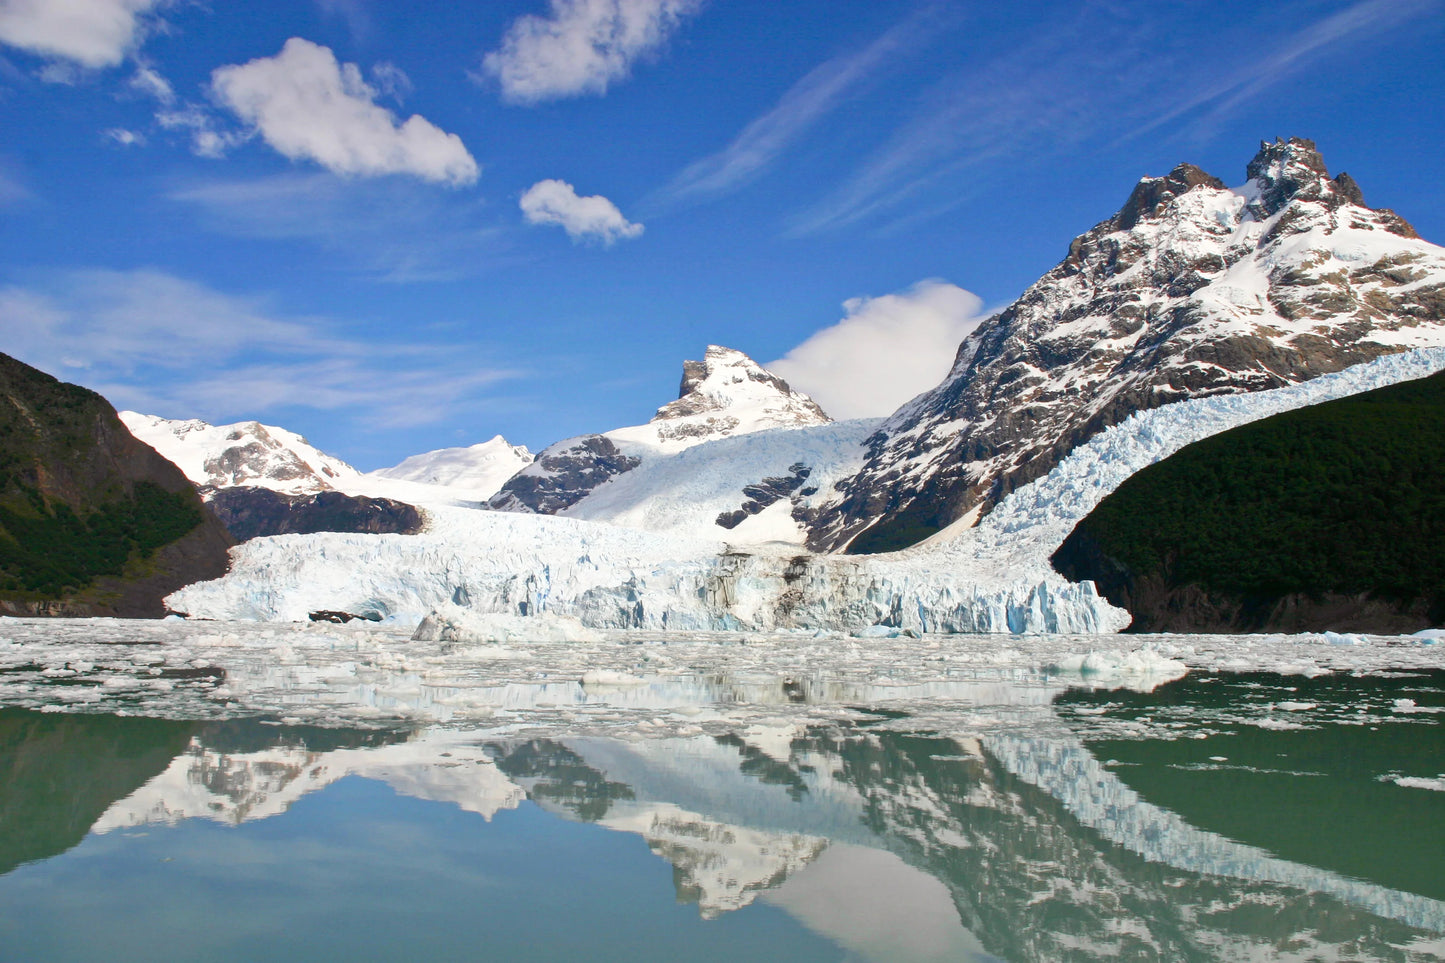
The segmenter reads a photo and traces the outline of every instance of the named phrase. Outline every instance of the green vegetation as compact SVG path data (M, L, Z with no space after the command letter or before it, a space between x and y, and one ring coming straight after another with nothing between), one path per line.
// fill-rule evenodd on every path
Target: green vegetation
M1135 578L1161 574L1170 586L1197 585L1209 590L1254 598L1275 598L1299 592L1316 600L1326 593L1367 594L1404 603L1425 600L1434 610L1445 610L1445 375L1441 374L1273 417L1200 441L1130 478L1080 523L1070 541L1086 536L1109 558L1129 569Z
M25 493L29 503L23 511L12 505L0 505L0 594L28 593L51 599L86 588L98 577L121 576L129 562L148 558L160 547L188 533L203 521L201 512L186 494L168 492L152 482L136 482L132 497L109 500L80 516L65 503L48 504L36 489L0 475L0 491Z

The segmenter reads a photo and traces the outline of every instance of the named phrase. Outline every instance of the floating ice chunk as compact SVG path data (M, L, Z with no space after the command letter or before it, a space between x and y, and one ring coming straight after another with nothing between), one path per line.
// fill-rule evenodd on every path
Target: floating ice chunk
M1425 644L1433 644L1445 641L1445 628L1434 628L1424 630L1414 633L1411 637L1421 640Z
M1357 646L1369 644L1364 638L1357 634L1343 633L1338 633L1327 631L1323 633L1324 640L1333 645L1340 645Z
M610 670L589 670L583 674L580 681L584 687L593 688L618 688L640 686L649 684L649 680L629 673Z
M897 638L901 637L918 638L920 633L910 629L902 629L897 627L880 624L873 624L853 631L851 635L856 638L874 639L883 638Z
M576 618L545 613L527 617L475 612L455 606L435 609L421 621L412 637L413 641L472 643L563 642L596 642L601 637Z
M1054 661L1044 669L1059 674L1078 674L1089 684L1112 688L1124 688L1147 692L1187 674L1189 668L1182 662L1162 656L1149 645L1133 651L1092 651L1086 654L1068 654Z
M1437 778L1403 776L1396 773L1393 773L1378 777L1381 782L1390 782L1406 788L1414 788L1445 792L1445 773L1440 774Z
M1311 710L1317 708L1317 703L1309 702L1297 702L1287 701L1275 703L1275 708L1282 711L1295 712Z

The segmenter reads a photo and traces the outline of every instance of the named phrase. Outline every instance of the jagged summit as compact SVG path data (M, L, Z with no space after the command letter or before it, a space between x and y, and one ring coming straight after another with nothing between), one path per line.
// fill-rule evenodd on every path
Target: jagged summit
M1139 181L1118 213L1073 240L1066 257L1007 309L979 326L960 346L953 368L942 384L899 409L868 441L869 456L861 472L844 482L812 522L811 548L877 551L899 547L972 514L976 518L1014 488L1048 472L1068 450L1135 411L1193 397L1279 387L1408 348L1445 344L1445 250L1422 241L1398 214L1366 207L1359 186L1344 173L1332 179L1314 143L1293 138L1264 144L1247 167L1248 182L1235 190L1191 164Z
M651 423L703 418L696 426L711 434L729 434L738 430L749 431L764 427L783 427L825 424L831 420L811 398L791 388L787 382L763 368L741 351L717 345L708 345L703 361L685 360L678 399L659 408ZM658 429L660 438L680 437L664 426Z

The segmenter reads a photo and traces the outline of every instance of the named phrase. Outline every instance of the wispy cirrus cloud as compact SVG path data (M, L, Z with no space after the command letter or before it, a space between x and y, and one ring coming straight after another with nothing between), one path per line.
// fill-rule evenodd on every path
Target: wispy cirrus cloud
M512 103L529 104L575 96L604 94L611 84L628 76L634 62L659 50L683 20L700 10L704 0L550 0L550 16L524 15L512 23L498 49L484 56L481 69L500 84L503 97Z
M320 172L294 172L265 178L204 180L180 184L166 198L196 210L203 226L225 235L279 241L299 241L329 253L343 270L358 272L388 283L451 280L484 272L509 258L504 228L496 224L484 200L470 195L443 194L423 184L403 179L348 181Z
M1323 57L1377 42L1379 35L1441 11L1443 0L1361 0L1281 36L1244 21L1202 36L1169 34L1147 3L1119 0L1113 3L1081 5L1070 18L985 61L957 69L921 93L896 127L881 133L877 145L842 183L791 219L788 234L802 236L866 223L887 225L942 213L960 202L959 179L997 159L1064 155L1092 142L1124 139L1167 126L1208 126ZM1318 5L1300 3L1290 12L1302 17Z
M814 68L792 86L770 110L748 123L725 149L690 164L659 192L660 200L680 200L724 194L741 187L759 175L882 69L916 51L948 27L954 18L945 14L942 8L930 6L905 19L861 50L833 58Z
M55 376L89 385L118 406L150 412L225 422L294 407L347 412L358 420L385 427L442 421L475 400L478 393L517 375L515 371L481 362L485 353L478 345L400 343L383 345L348 338L341 325L327 318L278 316L263 298L232 295L162 271L71 270L50 272L0 289L0 328L6 332L6 352Z

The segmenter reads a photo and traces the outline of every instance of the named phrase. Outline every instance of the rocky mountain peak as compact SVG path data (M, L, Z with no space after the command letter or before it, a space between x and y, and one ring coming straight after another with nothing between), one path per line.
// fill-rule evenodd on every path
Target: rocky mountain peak
M1356 181L1345 172L1332 179L1322 157L1312 140L1292 137L1272 142L1262 141L1260 150L1247 166L1248 188L1254 195L1247 209L1256 220L1264 220L1277 214L1295 200L1318 202L1331 212L1347 205L1366 208L1362 192ZM1392 214L1393 223L1386 229L1405 237L1418 237L1405 221Z
M717 345L708 345L703 361L685 360L678 399L659 408L652 423L737 410L734 414L749 422L754 415L777 420L777 426L826 424L831 420L821 408L806 395L791 388L787 382L763 368L741 351Z
M1201 185L1217 189L1225 189L1225 183L1191 164L1181 163L1166 176L1141 178L1123 207L1112 221L1115 230L1130 230L1143 218L1157 216L1171 200Z

